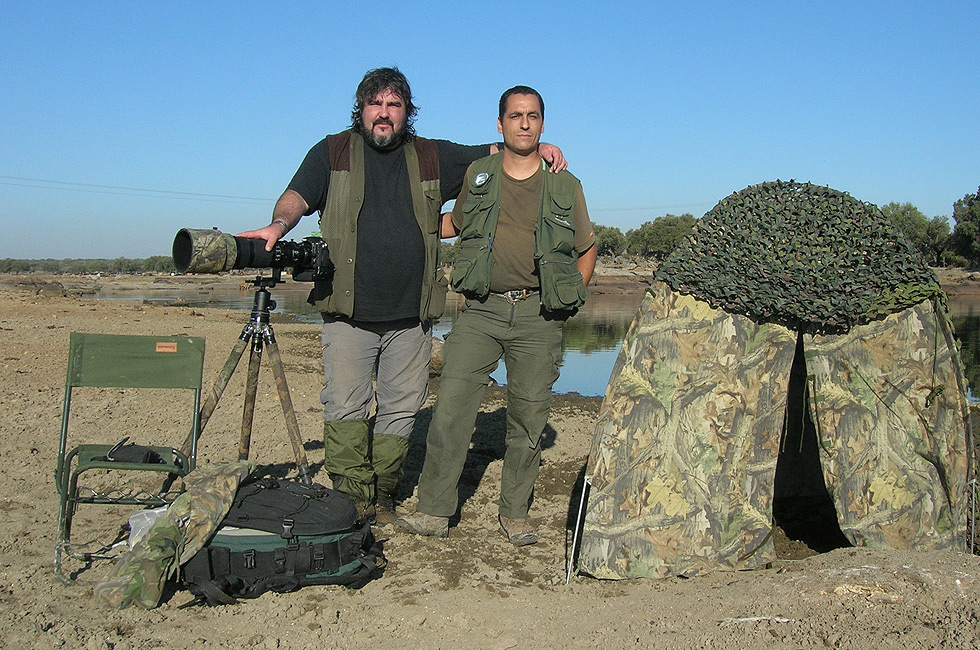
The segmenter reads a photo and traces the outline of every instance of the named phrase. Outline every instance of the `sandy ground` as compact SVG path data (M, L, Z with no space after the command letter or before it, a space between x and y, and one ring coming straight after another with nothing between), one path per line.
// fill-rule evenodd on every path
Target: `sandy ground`
M358 591L317 586L220 608L177 609L191 598L186 591L169 592L157 610L108 610L92 602L92 586L109 570L109 563L69 564L79 579L70 587L56 580L52 566L58 499L53 483L69 331L205 336L208 344L204 383L211 385L248 317L241 312L78 299L36 278L0 277L0 327L5 343L0 362L0 487L0 640L0 648L146 648L576 648L980 648L980 558L963 553L922 553L846 548L818 555L780 536L776 541L781 559L767 570L716 573L689 579L608 582L579 577L564 585L574 500L601 400L570 395L555 398L532 515L541 529L538 545L515 549L496 532L495 513L503 446L503 392L493 389L484 404L463 481L461 514L448 540L420 538L390 529L377 529L390 562L383 577ZM318 327L307 324L273 321L313 471L323 462L318 395L320 381ZM107 396L109 407L96 409L88 398L81 398L74 426L91 433L131 418L117 437L149 433L174 410L171 401L153 398L128 407L130 395L117 391ZM251 456L280 474L292 472L292 457L269 368L262 369ZM201 459L216 461L236 458L244 388L244 362L233 378L201 441ZM410 510L432 403L431 396L416 428L401 496ZM76 536L85 528L112 532L126 517L89 507L77 516ZM76 281L177 282L190 280L166 278ZM624 270L618 277L640 290L636 273ZM178 444L187 429L182 424L171 438Z

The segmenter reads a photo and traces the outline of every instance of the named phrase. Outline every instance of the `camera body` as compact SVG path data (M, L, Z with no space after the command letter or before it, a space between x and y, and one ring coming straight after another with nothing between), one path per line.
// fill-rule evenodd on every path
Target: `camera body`
M298 241L278 241L270 252L265 250L266 240L237 237L212 229L191 229L185 228L178 231L173 244L172 254L175 266L180 272L199 273L215 273L236 269L257 268L290 269L293 280L306 282L315 281L326 282L332 279L334 269L326 243L318 237L308 237Z
M306 282L331 280L333 273L333 265L330 260L327 244L319 237L307 237L297 242L291 241L277 242L272 251L273 260L270 266L274 268L290 268L292 280ZM256 243L265 250L261 240L248 240Z

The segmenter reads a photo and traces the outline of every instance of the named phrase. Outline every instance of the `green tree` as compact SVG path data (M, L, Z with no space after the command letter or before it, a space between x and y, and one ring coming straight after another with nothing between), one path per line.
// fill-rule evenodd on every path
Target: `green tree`
M964 258L968 266L973 267L980 265L980 187L976 194L968 194L962 199L955 202L953 206L953 217L955 224L952 235L950 236L948 248L955 254Z
M935 266L944 266L950 234L949 221L943 216L938 216L928 219L920 210L910 203L897 203L893 202L881 207L882 214L899 229L919 252L928 263Z
M908 240L924 258L928 259L930 253L928 245L926 232L929 225L929 219L916 207L910 203L900 203L892 202L881 207L882 214L902 232Z
M686 213L679 216L669 214L657 218L653 221L644 223L637 229L627 231L626 236L630 253L660 260L665 259L695 224L696 220L692 214Z
M596 240L596 250L599 255L609 255L614 256L623 253L627 247L627 242L626 238L618 228L594 224L593 229Z
M925 244L928 252L925 256L928 263L937 266L946 266L947 250L950 238L950 227L947 218L943 216L935 216L928 222L925 234Z
M143 260L143 270L149 272L158 272L169 273L176 270L172 257L168 256L151 256Z

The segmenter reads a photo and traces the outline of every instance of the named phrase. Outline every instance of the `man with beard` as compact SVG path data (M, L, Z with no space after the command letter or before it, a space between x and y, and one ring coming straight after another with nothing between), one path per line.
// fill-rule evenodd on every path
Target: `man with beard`
M332 280L316 282L308 300L322 313L324 453L324 466L335 488L353 498L362 514L384 525L394 521L394 499L415 418L425 399L431 348L431 320L443 314L447 287L440 261L440 213L442 205L459 193L468 164L498 149L496 145L469 146L417 137L412 124L417 111L407 79L395 67L370 70L357 87L351 128L314 144L274 208L271 225L238 236L266 240L267 251L305 216L319 211L320 230L334 268ZM557 172L566 167L560 149L542 144L542 154ZM373 424L369 419L373 402L377 402Z

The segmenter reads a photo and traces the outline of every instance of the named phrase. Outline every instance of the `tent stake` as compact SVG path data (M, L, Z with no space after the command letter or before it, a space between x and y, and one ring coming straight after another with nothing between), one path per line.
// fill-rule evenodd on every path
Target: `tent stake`
M575 570L575 562L578 550L579 536L583 525L584 509L587 499L587 495L592 484L592 476L586 475L584 479L580 503L574 529L571 550L568 558L565 584L568 585Z

